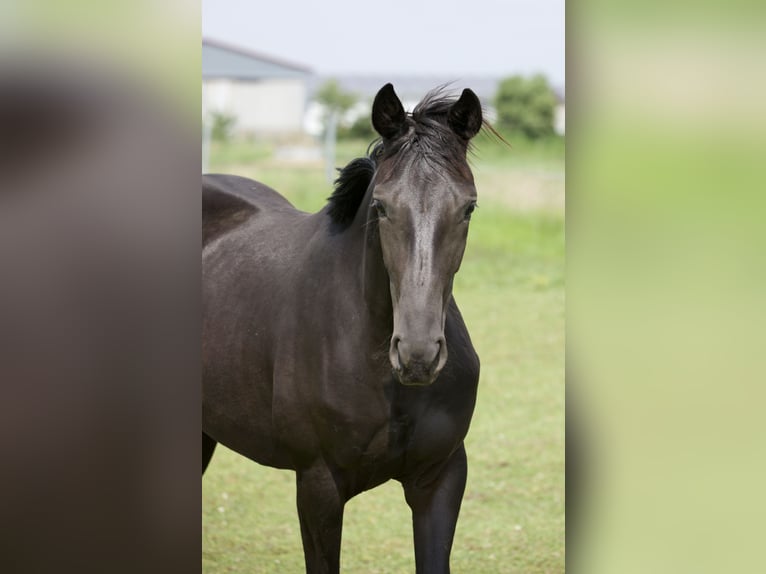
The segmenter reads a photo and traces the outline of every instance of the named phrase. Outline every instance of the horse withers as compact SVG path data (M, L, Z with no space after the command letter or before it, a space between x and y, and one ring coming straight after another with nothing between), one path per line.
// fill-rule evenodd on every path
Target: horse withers
M343 505L354 496L394 478L401 482L413 519L417 573L446 572L467 473L464 444L475 403L480 363L452 293L453 278L460 265L477 194L466 156L471 140L483 126L481 104L471 89L452 99L436 89L407 114L390 83L375 95L371 122L382 138L366 157L354 160L341 170L328 204L315 215L299 211L275 191L253 180L227 175L203 176L203 473L218 442L261 464L296 471L298 511L307 572L339 572Z

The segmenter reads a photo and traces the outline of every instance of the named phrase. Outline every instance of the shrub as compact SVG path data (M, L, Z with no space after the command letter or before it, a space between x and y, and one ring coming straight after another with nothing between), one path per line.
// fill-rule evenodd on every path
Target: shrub
M495 100L498 127L513 134L520 133L530 139L537 139L552 135L554 131L554 117L557 100L546 78L541 75L526 77L516 75L504 79L500 84Z
M211 113L212 128L211 129L211 137L214 141L227 142L231 137L233 128L236 123L236 118L232 115L216 111Z
M357 118L350 126L339 129L338 134L338 138L366 140L367 141L371 141L377 137L377 135L372 126L370 115L369 113Z

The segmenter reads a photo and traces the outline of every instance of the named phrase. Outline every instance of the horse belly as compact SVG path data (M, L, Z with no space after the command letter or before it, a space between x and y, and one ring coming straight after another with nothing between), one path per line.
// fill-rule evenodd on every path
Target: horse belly
M210 294L205 302L203 325L202 371L203 431L218 442L259 463L270 466L284 467L288 464L276 440L273 425L273 370L268 359L268 342L271 335L262 325L267 324L264 318L237 304L230 291Z
M245 370L235 369L227 371L224 360L223 373L209 365L204 369L203 384L203 431L218 442L231 449L261 464L279 467L285 467L288 463L281 454L275 435L272 423L272 391L268 373L256 374L251 367Z

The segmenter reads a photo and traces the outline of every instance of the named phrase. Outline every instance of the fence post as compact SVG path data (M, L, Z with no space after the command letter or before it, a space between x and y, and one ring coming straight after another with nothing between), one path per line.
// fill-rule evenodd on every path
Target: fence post
M338 117L338 110L333 110L329 113L325 133L325 163L326 177L327 181L331 183L334 179L335 175L335 151Z
M202 122L202 148L201 161L202 173L206 173L208 170L209 154L210 150L211 130L210 122L206 121L203 117Z

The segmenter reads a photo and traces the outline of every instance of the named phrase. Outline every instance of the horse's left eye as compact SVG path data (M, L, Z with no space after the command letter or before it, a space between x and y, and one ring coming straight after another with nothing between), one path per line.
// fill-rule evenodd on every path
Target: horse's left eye
M467 221L471 219L471 216L477 206L478 205L474 202L473 202L466 207L464 214L464 219Z
M373 200L372 205L375 209L379 218L385 218L387 215L384 205L378 200Z

